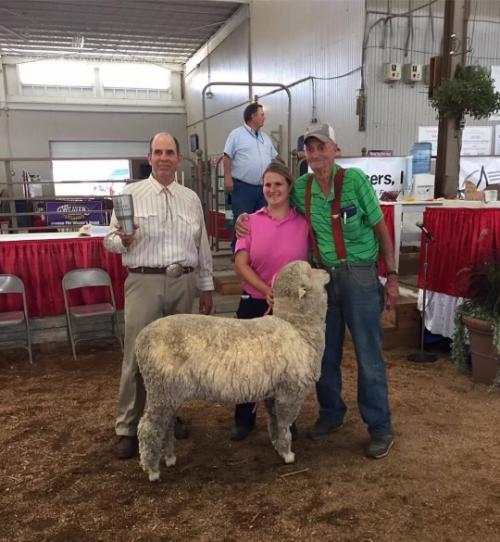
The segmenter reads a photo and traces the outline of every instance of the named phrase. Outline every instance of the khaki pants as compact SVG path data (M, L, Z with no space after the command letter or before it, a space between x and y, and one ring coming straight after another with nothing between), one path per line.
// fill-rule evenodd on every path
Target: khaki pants
M119 393L118 408L118 413L115 425L116 434L120 436L135 436L137 432L137 426L144 409L146 395L142 379L136 362L134 349L136 337L143 328L156 319L172 314L191 313L193 303L196 293L196 280L194 272L175 278L170 278L163 274L143 274L129 273L125 283L125 329L124 352Z

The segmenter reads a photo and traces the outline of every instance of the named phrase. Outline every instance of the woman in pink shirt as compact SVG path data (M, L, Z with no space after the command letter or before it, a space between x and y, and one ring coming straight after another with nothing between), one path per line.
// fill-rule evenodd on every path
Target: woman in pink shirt
M242 281L243 292L237 312L237 318L249 319L263 316L272 304L272 278L288 263L295 260L309 260L308 224L303 216L290 207L289 196L293 182L292 177L287 167L279 161L275 160L268 167L263 175L263 191L267 206L254 213L249 215L249 234L245 237L237 240L235 251L235 268ZM255 403L236 404L235 415L235 426L231 436L231 440L243 440L255 428Z

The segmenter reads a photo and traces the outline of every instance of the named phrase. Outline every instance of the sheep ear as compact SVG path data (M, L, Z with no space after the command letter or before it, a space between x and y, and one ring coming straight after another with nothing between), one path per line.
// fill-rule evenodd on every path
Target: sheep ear
M304 297L306 293L306 289L302 287L299 287L298 290L298 294L299 300L303 298L301 297Z

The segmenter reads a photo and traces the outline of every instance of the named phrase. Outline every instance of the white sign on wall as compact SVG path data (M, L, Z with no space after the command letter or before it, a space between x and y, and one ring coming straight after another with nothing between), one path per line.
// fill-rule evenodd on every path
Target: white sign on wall
M398 192L403 190L403 184L407 175L408 159L405 157L361 157L357 158L339 158L335 161L344 168L355 167L360 169L367 174L372 185L379 196L384 191L390 192L394 191Z
M437 154L438 126L418 126L418 142L422 142L426 141L432 143L432 156L436 156Z
M463 131L462 136L462 143L461 156L487 156L492 154L492 127L488 126L466 126ZM432 155L437 156L438 127L426 126L418 128L418 142L427 141L432 142Z
M466 126L463 131L462 140L462 145L461 156L487 156L492 154L492 126Z
M462 157L460 161L459 184L459 190L464 190L464 180L471 180L480 190L484 190L487 186L500 183L500 157Z

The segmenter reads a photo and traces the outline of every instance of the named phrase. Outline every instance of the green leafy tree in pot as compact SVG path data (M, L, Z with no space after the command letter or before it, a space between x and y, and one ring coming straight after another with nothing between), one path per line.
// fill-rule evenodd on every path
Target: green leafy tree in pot
M500 253L497 258L491 260L466 273L466 284L465 293L466 297L463 303L457 307L454 318L455 327L452 346L452 359L456 365L463 368L467 368L467 347L468 333L465 321L469 318L482 321L492 330L492 339L494 351L500 356ZM493 384L496 386L500 385L500 370L496 376Z

